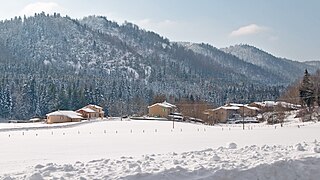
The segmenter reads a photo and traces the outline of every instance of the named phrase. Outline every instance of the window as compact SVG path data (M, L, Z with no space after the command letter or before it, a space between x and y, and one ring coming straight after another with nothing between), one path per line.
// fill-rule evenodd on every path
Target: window
M163 112L166 112L166 110L167 109L163 108Z

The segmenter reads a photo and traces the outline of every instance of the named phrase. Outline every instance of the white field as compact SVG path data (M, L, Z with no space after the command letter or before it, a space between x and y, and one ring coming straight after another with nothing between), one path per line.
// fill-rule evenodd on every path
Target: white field
M260 124L245 124L246 129L242 131L242 125L224 125L208 126L195 124L174 122L176 128L172 129L173 123L165 121L122 121L116 119L100 121L49 125L40 123L30 124L0 124L0 179L58 179L62 178L67 179L261 179L318 179L320 175L320 122L301 123L294 119L290 119L283 127Z

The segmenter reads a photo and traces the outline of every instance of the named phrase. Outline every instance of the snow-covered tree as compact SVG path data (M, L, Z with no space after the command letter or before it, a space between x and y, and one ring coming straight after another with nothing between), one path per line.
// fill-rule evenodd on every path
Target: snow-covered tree
M315 100L315 91L314 86L309 73L308 72L306 68L304 75L299 91L300 93L300 97L303 104L304 104L308 107L309 111L310 109L313 105Z

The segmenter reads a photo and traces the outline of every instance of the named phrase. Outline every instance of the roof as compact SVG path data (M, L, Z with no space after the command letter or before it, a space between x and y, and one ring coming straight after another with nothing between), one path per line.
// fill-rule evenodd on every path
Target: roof
M253 110L258 110L256 111L261 110L259 108L255 107L247 106L247 105L243 107Z
M271 107L276 105L276 102L274 101L265 101L262 103L264 103L266 107Z
M148 108L150 108L156 106L160 106L166 108L175 108L176 106L165 101L161 103L152 104L154 105L148 106Z
M224 106L220 108L223 108L221 109L232 110L239 110L240 108L235 106L227 107L229 106Z
M90 104L85 107L89 106L99 109L103 109L103 108L97 105L94 105Z
M215 109L209 109L212 111L216 111L221 109L228 110L239 110L240 108L239 107L229 106L223 106L219 107Z
M179 119L183 119L183 116L173 115L168 115L169 117Z
M248 105L233 103L229 103L231 104L228 104L222 107L225 109L227 109L224 107L229 107L230 108L234 107L238 108L238 109L243 107L253 110L260 110L260 109L256 107L252 107Z
M97 112L93 110L93 109L85 107L82 108L78 110L78 111L82 110L88 113L93 113Z
M233 103L228 104L231 106L235 106L240 107L245 106L243 104Z
M64 116L68 117L72 119L81 119L83 118L80 113L75 112L73 111L63 110L59 110L57 111L56 111L46 114L46 116Z

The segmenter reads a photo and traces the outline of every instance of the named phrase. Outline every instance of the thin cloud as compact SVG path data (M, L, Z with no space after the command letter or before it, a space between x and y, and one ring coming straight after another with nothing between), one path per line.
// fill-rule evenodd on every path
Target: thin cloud
M241 27L236 30L235 30L230 33L230 37L249 36L248 35L256 34L266 31L267 29L268 28L264 27L254 24L251 24L246 26Z
M63 8L56 3L54 2L35 2L37 3L33 3L29 4L22 9L19 14L22 15L30 16L34 15L34 13L46 12L46 13L63 12L64 10Z

